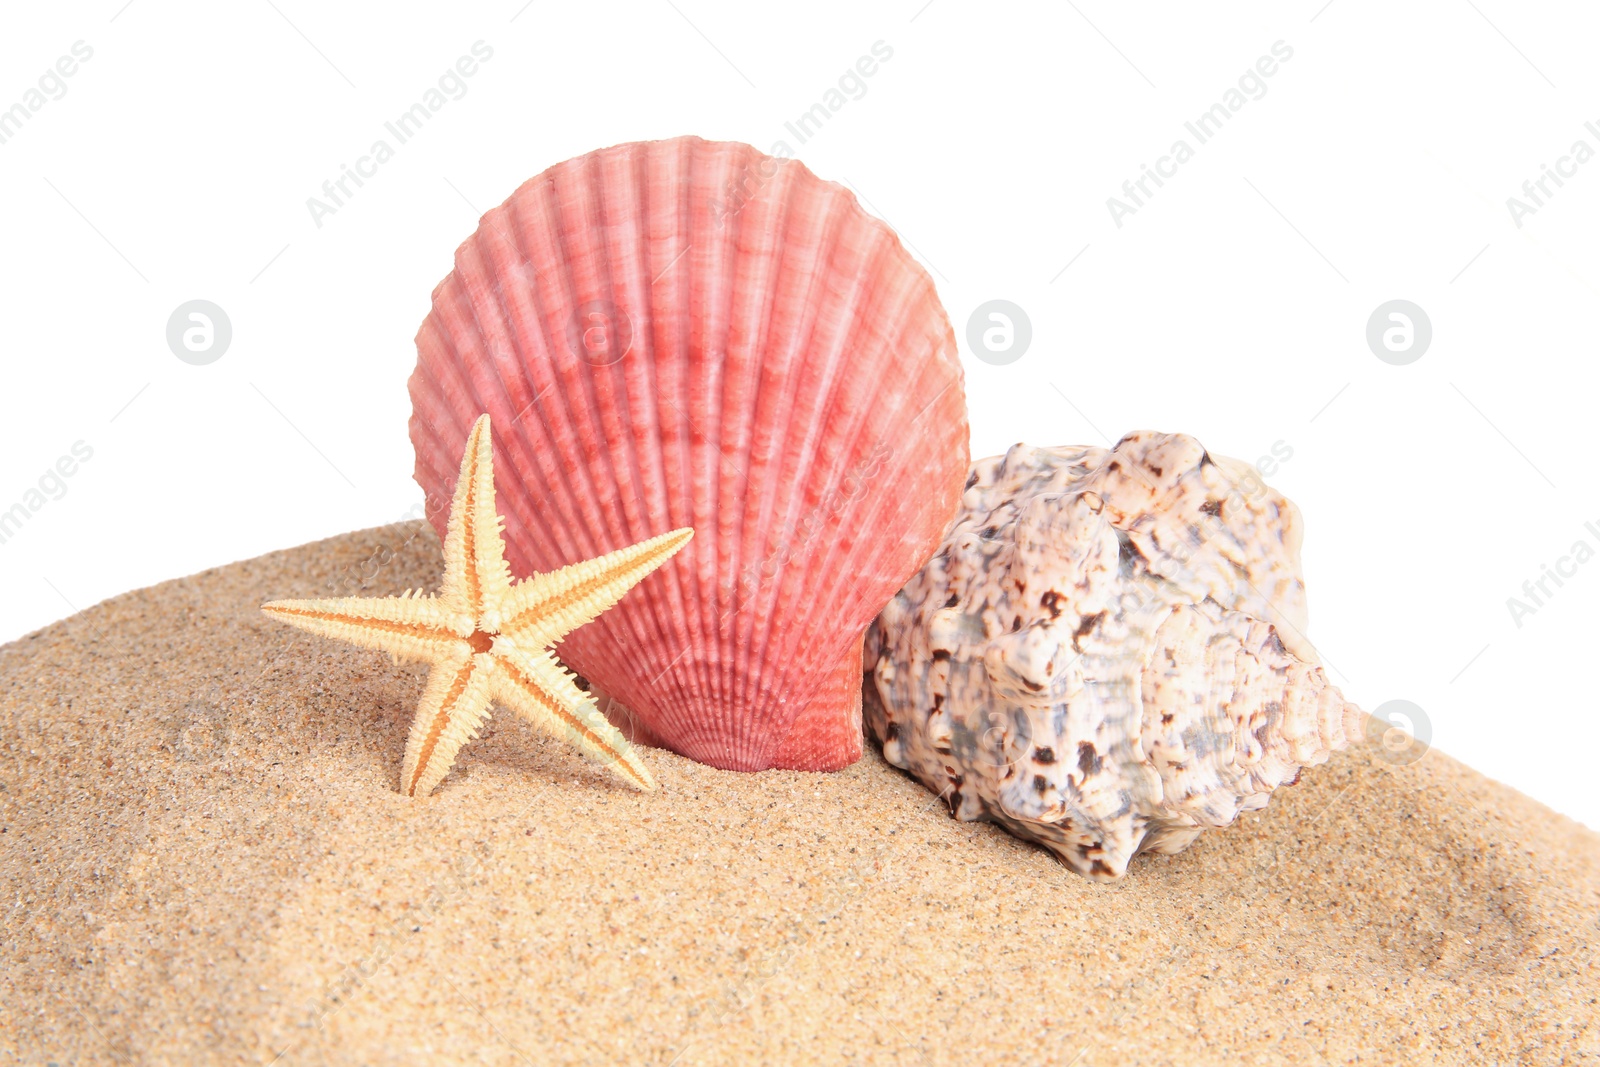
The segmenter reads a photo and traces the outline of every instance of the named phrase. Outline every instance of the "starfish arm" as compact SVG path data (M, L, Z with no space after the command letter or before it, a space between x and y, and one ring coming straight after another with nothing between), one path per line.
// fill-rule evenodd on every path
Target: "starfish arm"
M511 574L504 555L501 521L496 512L493 472L493 447L489 415L483 414L469 432L443 547L446 566L441 597L459 607L476 621L482 617L485 605L498 603L511 589Z
M401 792L411 796L427 796L449 772L461 747L475 736L490 711L492 678L487 655L468 655L437 663L431 673L409 735L401 774Z
M495 699L549 732L562 738L647 792L656 789L655 781L636 751L602 713L591 696L577 688L572 676L559 662L552 651L529 653L502 639L497 641L490 657L493 661L492 691Z
M693 528L680 528L608 554L533 577L514 586L494 622L523 648L545 648L600 614L683 547L693 537Z
M434 660L471 653L469 643L447 606L432 596L408 595L383 598L341 598L273 601L261 606L266 615L317 635L390 652L399 661Z

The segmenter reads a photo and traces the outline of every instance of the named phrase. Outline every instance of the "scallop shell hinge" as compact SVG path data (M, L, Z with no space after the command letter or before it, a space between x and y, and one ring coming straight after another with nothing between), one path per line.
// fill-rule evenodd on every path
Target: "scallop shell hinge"
M1097 880L1119 879L1139 852L1177 853L1205 829L1264 806L1271 791L1362 736L1365 715L1328 682L1305 635L1305 600L1298 555L1302 527L1297 509L1244 462L1211 456L1189 436L1137 431L1108 449L1015 445L1006 455L977 461L940 550L882 611L866 642L864 710L888 760L946 797L956 818L990 820L1050 848L1076 871Z

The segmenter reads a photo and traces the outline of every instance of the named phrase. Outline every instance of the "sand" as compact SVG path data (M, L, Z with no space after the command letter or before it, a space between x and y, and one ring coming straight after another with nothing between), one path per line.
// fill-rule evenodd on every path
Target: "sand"
M398 765L425 669L292 631L256 611L269 598L433 587L440 557L433 533L415 523L356 533L129 593L0 649L0 905L0 1050L25 1063L667 1063L1104 1064L1580 1063L1600 1060L1600 837L1437 752L1395 769L1363 750L1339 755L1256 812L1175 857L1142 857L1119 885L1094 885L993 826L960 823L873 750L844 773L726 773L647 749L661 792L644 796L512 716L499 712L430 800L397 794Z

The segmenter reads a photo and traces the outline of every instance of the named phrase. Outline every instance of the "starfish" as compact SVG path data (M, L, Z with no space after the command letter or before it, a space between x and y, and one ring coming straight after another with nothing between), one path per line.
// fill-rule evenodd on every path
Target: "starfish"
M695 531L678 529L596 558L517 582L512 579L495 504L490 416L478 418L467 440L443 548L446 568L440 593L423 595L420 590L389 597L273 601L262 606L265 614L312 633L390 652L397 662L426 661L433 665L408 740L401 773L401 793L426 796L448 773L460 748L476 735L494 702L506 706L607 764L643 790L654 790L654 779L631 746L600 711L593 697L579 689L550 646L597 616L685 545Z

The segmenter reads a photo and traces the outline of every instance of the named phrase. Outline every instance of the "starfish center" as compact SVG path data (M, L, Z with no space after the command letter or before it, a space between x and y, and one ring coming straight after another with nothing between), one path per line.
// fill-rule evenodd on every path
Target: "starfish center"
M474 653L486 653L490 651L493 645L494 635L476 628L468 639Z

